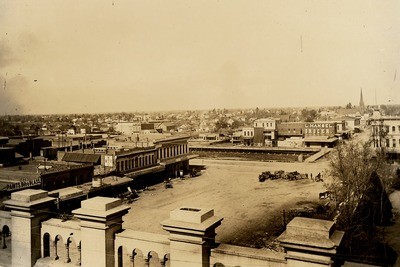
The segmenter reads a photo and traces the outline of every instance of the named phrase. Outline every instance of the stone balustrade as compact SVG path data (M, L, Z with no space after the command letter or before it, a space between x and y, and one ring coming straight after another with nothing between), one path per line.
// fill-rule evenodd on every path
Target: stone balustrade
M122 217L131 208L122 204L121 199L98 197L82 201L81 208L73 211L75 219L66 221L53 218L48 206L54 203L54 199L48 196L46 191L28 189L12 194L11 200L4 202L12 213L1 213L3 220L9 220L13 235L11 240L12 250L12 266L48 266L64 266L65 264L106 267L139 266L207 267L238 266L285 267L311 266L315 267L332 266L334 256L343 236L343 232L335 231L335 222L297 217L288 224L286 230L278 239L285 252L279 252L221 244L215 241L216 229L223 219L213 215L215 210L195 207L182 207L172 211L169 218L161 223L163 229L167 231L169 235L163 235L124 229Z
M115 257L116 261L115 266L139 266L149 263L154 262L154 265L163 266L169 266L170 244L169 236L151 233L135 231L129 229L117 234L116 235L115 243L116 253Z

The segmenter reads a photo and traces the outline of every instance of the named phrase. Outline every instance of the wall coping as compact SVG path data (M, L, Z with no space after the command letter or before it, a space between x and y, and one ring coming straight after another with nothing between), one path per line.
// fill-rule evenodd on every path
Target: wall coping
M4 211L0 210L0 218L9 219L11 219L11 212L9 211Z
M45 226L50 226L61 227L64 229L68 229L81 230L80 223L80 221L76 220L71 220L63 221L60 219L53 218L42 222L42 227Z
M286 253L281 252L277 252L269 250L259 249L232 245L226 244L220 244L217 248L211 249L212 253L231 255L239 257L244 257L253 259L257 259L265 261L284 263L286 263Z
M55 198L48 196L48 192L43 190L29 189L18 191L11 194L11 199L4 201L5 206L12 210L17 210L30 211L36 206L44 206L50 202L55 201Z
M138 231L127 229L120 233L116 234L116 238L132 239L157 243L169 245L170 244L169 235L165 235Z
M106 222L107 220L116 218L116 217L125 215L129 211L130 207L126 205L123 205L121 200L119 199L103 197L95 197L81 202L81 208L72 211L73 214L78 218L85 221L89 221Z

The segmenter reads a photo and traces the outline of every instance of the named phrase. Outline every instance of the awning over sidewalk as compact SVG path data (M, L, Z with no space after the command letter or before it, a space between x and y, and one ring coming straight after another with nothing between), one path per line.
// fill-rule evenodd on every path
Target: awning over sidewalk
M180 156L172 158L162 160L160 164L167 165L184 161L196 158L199 156L197 155L187 155L183 156Z
M159 166L155 166L131 172L125 174L125 176L132 178L142 175L152 173L159 172L165 170L165 166L163 165L157 165Z

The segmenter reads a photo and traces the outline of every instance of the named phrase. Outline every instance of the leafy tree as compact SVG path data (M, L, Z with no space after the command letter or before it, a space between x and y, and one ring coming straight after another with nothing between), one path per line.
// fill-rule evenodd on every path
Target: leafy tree
M228 124L225 118L221 118L215 123L215 127L216 131L218 131L222 129L228 128Z
M354 253L365 256L373 250L376 252L379 245L377 239L375 226L380 225L387 225L390 219L391 205L387 195L386 190L391 186L393 174L391 167L387 162L384 149L377 150L373 149L370 142L358 143L353 141L345 144L340 144L332 151L329 164L328 173L331 179L330 183L326 184L328 190L332 192L335 198L338 212L337 221L338 227L345 231L344 245L345 249L348 253Z
M311 110L307 109L303 109L301 112L302 120L306 122L313 122L317 117L318 112L316 110L312 109Z
M351 109L353 107L351 103L349 102L346 106L345 108L347 109Z
M244 125L245 124L241 121L235 120L234 121L231 126L232 129L236 129Z
M351 225L351 221L355 211L361 199L368 197L364 194L370 189L371 183L371 176L375 173L379 176L383 186L386 190L389 187L392 179L391 169L386 160L385 155L382 150L373 150L370 142L358 143L353 141L346 144L339 144L332 153L330 159L328 173L332 179L331 183L327 184L328 189L334 193L338 206L340 206L341 222L345 227Z

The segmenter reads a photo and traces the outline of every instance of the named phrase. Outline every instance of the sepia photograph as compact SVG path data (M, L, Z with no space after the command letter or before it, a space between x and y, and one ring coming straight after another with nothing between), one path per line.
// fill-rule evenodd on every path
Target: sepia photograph
M400 4L398 0L354 0L350 1L276 0L0 0L0 267L42 267L59 266L128 267L400 267L400 72Z

